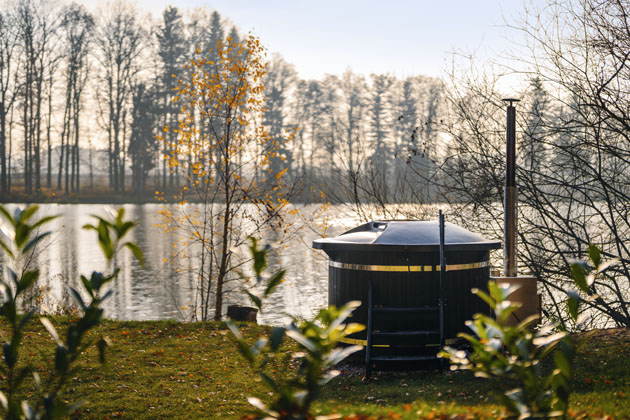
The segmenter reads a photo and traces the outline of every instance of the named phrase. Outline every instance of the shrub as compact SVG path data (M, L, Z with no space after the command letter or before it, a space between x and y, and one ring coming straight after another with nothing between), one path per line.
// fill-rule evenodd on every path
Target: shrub
M293 317L293 322L287 327L274 327L268 337L259 339L253 346L247 343L238 329L231 321L227 323L240 352L259 375L263 384L273 393L272 401L268 406L256 397L248 397L248 401L256 408L253 415L246 418L263 419L311 419L310 406L318 396L321 388L339 374L333 367L348 356L362 348L361 346L337 347L338 342L348 335L362 330L364 326L354 323L346 324L345 321L361 303L353 301L340 308L331 307L321 310L313 320L303 320ZM248 293L253 303L262 311L262 301L281 283L285 270L279 271L267 278L262 275L267 265L266 258L269 247L259 249L255 239L250 239L250 248L257 285L264 287L263 296L258 296L249 290ZM285 335L294 340L299 349L290 356L298 368L293 372L283 372L271 376L268 368L271 362L277 360Z
M109 273L92 272L89 278L81 275L81 281L91 300L87 305L77 290L70 287L70 293L83 315L68 327L63 341L49 319L43 317L39 319L55 342L56 346L53 363L54 375L44 384L33 367L20 365L19 350L25 329L35 312L35 307L22 316L18 312L18 302L24 292L36 284L40 274L39 269L30 269L27 262L31 253L44 238L50 235L50 231L40 232L40 228L57 216L45 217L32 224L28 223L38 210L38 206L32 206L23 210L17 209L12 216L4 207L0 206L0 213L9 224L3 224L0 239L0 247L9 260L6 269L10 280L5 279L4 274L0 280L3 301L0 312L10 328L8 340L3 343L3 364L0 368L5 378L4 393L0 391L0 405L5 412L7 419L58 419L66 416L81 403L69 404L62 399L63 388L69 377L77 375L76 362L83 351L95 343L86 339L86 333L98 325L104 312L100 305L111 293L100 294L104 285L116 278L119 270L113 263L114 257L121 247L126 247L143 263L142 251L132 242L122 242L123 238L136 224L124 220L124 208L119 209L112 222L97 216L98 225L85 225L83 229L92 229L98 233L98 242L108 262L110 269ZM38 390L38 396L34 402L18 401L17 390L30 375ZM104 336L96 340L101 362L105 361L105 350L109 342Z
M473 321L467 321L467 325L475 334L460 334L472 347L471 354L447 346L439 356L449 359L452 364L451 369L471 370L478 377L495 378L501 383L501 389L508 390L499 396L509 412L520 419L566 417L571 390L572 364L577 348L576 340L566 331L558 331L553 325L533 332L533 326L537 319L536 315L529 317L515 327L506 324L511 313L521 305L508 300L509 295L517 289L513 286L500 284L490 281L488 285L489 294L474 288L473 293L483 299L494 310L496 318L482 314L476 314ZM572 293L569 297L569 310L571 318L578 322L577 317L579 300ZM549 373L541 362L549 356L553 358L553 367Z

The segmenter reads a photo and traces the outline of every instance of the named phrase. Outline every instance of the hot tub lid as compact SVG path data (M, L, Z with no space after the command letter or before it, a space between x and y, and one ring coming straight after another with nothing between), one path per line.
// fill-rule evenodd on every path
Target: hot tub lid
M348 231L334 238L321 238L313 241L313 248L328 251L352 251L356 250L373 251L393 251L404 250L430 252L439 250L439 226L438 221L406 221L374 221L366 223ZM490 241L477 234L451 223L445 222L445 246L450 251L473 251L495 249L501 248L501 241Z

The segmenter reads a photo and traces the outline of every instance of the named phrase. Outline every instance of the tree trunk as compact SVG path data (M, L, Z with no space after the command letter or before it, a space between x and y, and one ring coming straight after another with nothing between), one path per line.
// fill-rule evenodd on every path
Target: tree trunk
M8 144L7 167L7 187L6 192L9 193L11 192L12 180L11 162L12 150L12 138L13 116L14 108L11 108L11 112L10 117L8 123Z
M66 135L65 132L65 121L64 123L64 127L61 134L60 139L61 140L59 150L59 165L57 177L57 189L61 191L62 185L63 168L64 150L64 140Z
M3 100L0 104L0 192L5 193L7 192L7 166L6 143L6 122L5 105Z
M30 85L29 74L30 73L29 68L28 59L25 70L26 76L26 81L24 87L23 117L24 137L24 168L23 172L24 178L24 184L25 192L28 193L30 192L28 188L28 164L29 152L28 154L29 146L29 136L30 128L28 111L29 109L29 89Z
M122 123L122 136L121 140L122 148L122 155L120 165L120 191L124 196L125 190L125 172L126 150L127 148L125 142L127 135L126 113L126 109L123 111L121 123Z
M107 152L108 158L108 173L109 187L112 188L113 186L113 149L112 132L111 134L112 128L108 126L108 154Z
M119 191L119 156L120 152L119 137L120 132L119 131L119 123L116 119L114 122L114 128L113 145L114 147L112 161L113 159L113 178L114 184L113 182L114 191L117 192Z
M70 137L71 101L72 103L72 82L71 75L68 75L66 86L66 94L62 128L60 149L59 156L59 168L57 178L57 189L62 190L62 185L64 165L64 158L66 158L66 152ZM67 175L67 169L66 171L66 177Z
M80 153L79 140L80 136L79 131L80 126L79 121L79 100L78 96L75 100L75 114L74 118L75 130L75 155L76 163L75 161L76 167L76 176L75 180L76 184L75 189L76 193L80 192Z
M49 190L52 184L52 163L51 159L52 149L51 135L52 117L52 95L53 79L52 74L49 81L48 100L48 114L46 130L47 132L47 172L46 185Z
M89 149L88 148L89 157L88 155L89 167L90 191L91 190L92 192L94 188L93 179L93 161L92 159L93 153L91 141L87 140L89 141L88 145Z
M68 134L66 141L65 148L66 148L65 153L65 184L64 188L66 195L69 191L69 165L70 145L71 134L69 131Z
M35 168L34 172L35 182L35 189L37 193L41 193L41 154L40 156L41 148L41 113L43 94L43 78L44 74L43 63L40 63L40 69L37 80L37 94L36 117L35 115L36 123L36 128L34 149L34 162Z
M215 320L220 320L222 316L223 294L223 288L227 274L229 261L230 245L229 237L230 233L230 228L232 220L231 209L230 182L231 175L229 166L231 162L227 161L223 163L226 167L224 173L225 213L223 219L223 225L221 243L221 260L217 280L215 311ZM226 151L229 150L229 142L226 146ZM229 138L229 133L227 133L225 138Z

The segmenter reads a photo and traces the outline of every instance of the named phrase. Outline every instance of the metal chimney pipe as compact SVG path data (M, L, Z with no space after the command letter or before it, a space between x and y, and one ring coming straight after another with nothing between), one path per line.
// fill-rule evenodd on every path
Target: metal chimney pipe
M502 101L508 102L507 112L506 147L506 176L504 210L504 276L509 277L517 277L517 195L518 191L516 183L516 151L515 130L516 110L513 103L520 101L516 99L509 98Z

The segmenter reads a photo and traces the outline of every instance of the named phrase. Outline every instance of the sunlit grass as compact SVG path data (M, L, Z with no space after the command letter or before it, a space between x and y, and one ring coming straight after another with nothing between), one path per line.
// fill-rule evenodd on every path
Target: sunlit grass
M72 418L91 419L118 418L141 419L201 419L238 418L249 410L246 396L253 395L269 400L269 393L237 352L222 323L129 322L107 321L90 335L95 338L101 334L109 336L113 343L104 366L99 365L96 348L85 353L80 362L80 370L69 383L64 394L68 401L87 401ZM493 397L495 382L476 378L465 372L414 371L381 373L367 383L357 376L344 376L332 381L312 408L319 414L339 413L345 416L364 415L371 417L411 419L424 418L498 418L504 413ZM615 418L630 418L630 333L626 330L608 330L596 334L581 352L576 363L575 392L571 399L571 409L576 416L609 414ZM37 321L33 321L22 350L22 362L32 362L45 382L54 351L54 343ZM267 332L267 328L243 323L240 328L250 341ZM26 398L32 398L34 389L30 386L22 392ZM55 323L62 331L67 319L56 319Z

